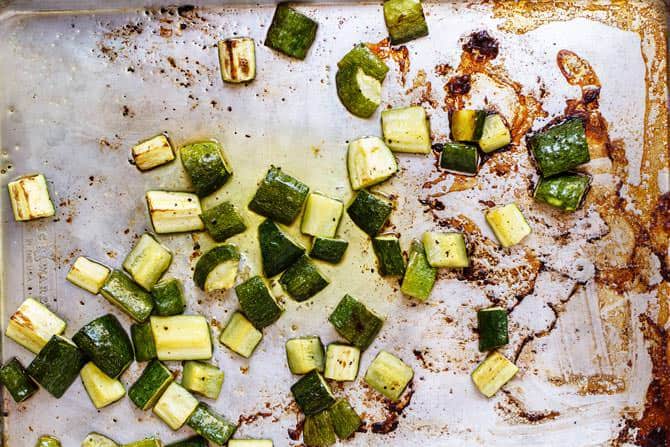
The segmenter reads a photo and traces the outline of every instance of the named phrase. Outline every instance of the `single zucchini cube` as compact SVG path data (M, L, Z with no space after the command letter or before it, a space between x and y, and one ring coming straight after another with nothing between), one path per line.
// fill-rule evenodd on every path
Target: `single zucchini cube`
M420 106L409 107L386 110L381 113L382 126L382 130L386 144L394 151L399 152L427 154L431 152L431 141L429 121L424 108Z
M312 447L327 447L336 443L336 436L329 411L322 411L320 413L306 416L303 429L303 440L306 445Z
M13 358L0 369L0 382L6 389L17 403L22 402L31 397L34 393L38 391L38 386L28 374L18 359Z
M243 37L233 37L218 42L218 51L221 70L222 80L229 83L239 83L252 81L255 77L256 73L255 44L253 38Z
M101 370L92 362L88 362L80 371L82 382L92 402L97 409L103 408L121 399L127 393L122 383L117 379L110 377Z
M393 208L392 202L378 195L370 193L366 190L360 190L354 199L348 207L347 212L354 223L362 230L371 237L375 237L387 222Z
M153 316L149 319L156 346L157 359L162 360L205 360L212 357L212 345L209 326L204 316L198 315L178 315L165 317Z
M286 343L286 349L288 365L291 373L298 375L305 374L313 370L323 372L324 368L324 348L319 336L306 336L297 338L289 339Z
M386 0L383 7L385 20L392 44L396 45L429 35L428 27L424 15L422 5L420 0Z
M143 323L136 323L131 326L131 337L134 348L136 361L142 362L154 359L157 357L156 350L155 341L154 341L150 323L148 321Z
M223 202L203 212L201 217L206 229L215 241L222 242L229 238L246 230L246 224L234 205L229 202Z
M515 203L510 204L492 209L486 215L486 220L500 243L504 247L510 247L519 243L532 232L532 231L521 211Z
M357 190L369 187L382 182L386 180L399 170L396 159L392 152L380 138L376 137L365 137L350 142L348 146L347 157L347 166L350 183L353 190Z
M245 439L233 439L228 442L227 447L273 447L273 440Z
M447 233L433 232L426 232L423 236L423 242L428 262L432 267L461 268L465 268L469 266L469 260L465 240L462 233L452 232Z
M339 439L344 440L352 436L358 429L362 423L360 416L354 410L346 399L340 399L328 410L336 434Z
M309 299L328 286L329 280L321 273L308 256L305 255L300 258L281 275L279 282L284 290L295 300L301 302Z
M405 262L398 237L391 235L385 235L373 238L372 245L378 261L378 266L379 273L383 276L403 276L405 269Z
M169 444L165 447L209 447L209 443L206 439L199 435L195 435L186 439Z
M486 116L481 136L479 140L479 146L482 151L486 153L489 153L504 147L511 143L511 135L509 130L502 117L498 114L493 114Z
M535 134L527 140L539 169L544 177L548 177L568 171L591 160L582 119L576 118L568 120L561 124Z
M45 177L41 174L36 174L22 177L15 181L8 183L8 189L12 206L14 217L16 221L27 221L47 217L55 216L55 209L50 197Z
M224 378L224 373L216 366L206 363L198 361L188 361L183 364L182 379L182 386L190 391L212 399L217 399L220 393Z
M145 368L141 375L129 389L128 394L131 401L140 409L145 410L152 408L167 388L174 380L174 375L164 364L157 360L152 360Z
M258 235L264 274L268 278L275 276L285 270L299 259L305 252L304 248L294 241L271 220L267 219L258 226Z
M266 174L249 205L249 209L256 213L281 223L288 225L294 221L300 212L307 197L309 190L308 186L291 176L281 171L281 168L272 166Z
M160 134L133 146L132 151L132 155L135 166L141 171L146 171L175 160L175 155L172 146L166 135Z
M185 192L149 191L146 194L146 198L153 228L156 233L161 234L186 232L199 231L204 229L203 223L199 217L202 211L199 199L197 195Z
M197 261L194 272L194 281L198 287L207 292L229 289L233 287L238 272L240 257L239 250L235 246L228 244L223 244L213 248L201 256Z
M509 342L508 337L508 314L506 310L500 307L490 307L492 308L482 309L477 312L478 329L479 339L479 351L482 352L488 351L505 345Z
M406 295L410 296L424 302L429 297L435 283L437 274L437 269L431 266L428 261L423 245L419 240L415 240L410 244L409 259L401 285L401 292Z
M534 194L534 199L564 211L574 211L580 208L588 192L590 185L590 177L585 175L570 173L564 173L548 178L541 178L535 189Z
M153 297L122 272L114 269L100 291L101 295L125 312L138 322L143 322L149 317L154 307Z
M232 175L232 170L223 156L221 147L219 143L212 141L206 141L190 144L185 146L180 149L181 160L184 168L191 180L192 185L197 195L200 197L206 196L214 192L225 184Z
M363 304L349 295L345 295L329 317L329 320L333 325L339 334L355 346L362 350L367 349L379 332L383 324L383 319L371 311Z
M235 288L239 303L243 313L259 330L275 322L281 316L283 309L272 294L261 277L256 275Z
M450 143L444 143L440 159L440 167L452 173L462 175L473 176L477 174L479 162L479 156L477 147L469 144L459 143Z
M485 396L490 398L503 386L515 376L519 369L516 365L499 353L494 351L472 372L472 380L479 391Z
M93 294L98 294L100 290L106 281L110 273L110 269L85 257L78 257L65 278L73 284Z
M361 68L369 76L371 76L381 82L383 82L389 70L389 68L384 61L373 52L370 49L366 44L361 43L354 46L338 63L338 68L341 69L351 66L356 66Z
M291 387L291 391L294 397L296 402L305 415L314 415L328 409L335 401L335 399L330 388L321 374L317 370L313 370L300 379Z
M36 354L41 350L54 335L58 335L63 333L66 327L66 323L59 317L38 301L32 298L27 298L11 316L6 330L5 335L27 349Z
M50 436L40 436L35 446L36 447L61 447L62 445L59 440L54 437Z
M186 306L182 283L179 279L173 278L158 281L151 289L151 293L155 303L155 313L160 316L170 316L183 313Z
M288 56L303 60L306 56L308 51L315 39L318 24L310 18L288 7L286 3L279 3L274 14L271 25L266 36L265 45Z
M173 430L178 430L184 425L197 408L199 403L197 399L190 394L185 388L175 382L171 382L168 386L153 408L153 412Z
M72 340L90 360L106 374L112 378L118 377L134 361L133 346L131 341L118 319L113 314L107 314L90 322L84 326L73 336Z
M79 372L86 362L85 354L73 343L69 340L59 335L54 335L31 362L27 369L28 374L39 384L55 397L60 398L70 386L78 376Z
M343 209L343 203L339 200L333 199L319 193L311 193L307 198L305 210L302 220L301 229L302 233L314 236L329 238L334 237L342 215Z
M352 346L336 343L332 343L328 345L326 356L324 378L337 381L354 381L358 373L360 358L360 349Z
M392 401L397 401L400 397L414 375L413 369L397 357L387 352L382 350L378 354L368 368L365 377L365 382L377 391Z
M262 333L248 320L240 312L235 312L220 335L220 342L236 353L246 358L250 357L262 338Z
M187 425L193 429L194 431L208 440L218 445L224 445L234 434L237 428L236 424L229 421L209 407L207 404L200 402L196 409L187 421Z
M347 241L339 239L323 238L315 237L313 243L310 253L310 257L320 260L335 264L340 262L349 244Z
M163 447L163 444L161 440L157 438L146 438L141 440L129 443L130 444L125 444L121 447Z
M363 118L368 118L372 116L381 103L381 93L382 87L380 81L374 77L367 74L362 67L353 65L349 65L337 71L335 80L338 96L343 106L351 113L356 116Z
M98 433L93 432L88 434L82 442L81 447L120 447L117 443L111 439L105 436Z
M453 140L459 142L478 142L482 135L487 114L482 110L463 109L454 111L451 116L451 135Z
M168 268L172 260L172 254L168 248L158 242L152 235L145 233L140 238L135 246L127 256L123 263L123 268L130 274L134 281L149 292L153 286Z

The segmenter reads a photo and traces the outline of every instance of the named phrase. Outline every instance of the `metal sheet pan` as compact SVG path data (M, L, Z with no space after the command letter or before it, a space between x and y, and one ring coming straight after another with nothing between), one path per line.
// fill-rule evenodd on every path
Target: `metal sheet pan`
M384 105L422 104L428 109L435 142L447 138L448 110L459 104L496 107L514 125L514 147L489 159L475 182L436 172L435 158L400 155L401 174L378 189L396 198L392 230L400 233L403 246L429 228L465 228L475 266L461 273L443 273L429 303L420 305L400 295L396 283L378 278L370 245L346 217L339 232L352 243L342 266L323 268L333 283L314 300L300 305L283 296L287 311L277 324L265 330L263 344L248 362L216 344L215 359L226 373L223 392L213 405L229 418L240 421L239 435L273 438L277 446L301 444L288 436L300 419L288 393L293 379L285 366L283 342L291 336L318 333L326 343L338 339L325 318L345 292L357 296L388 318L382 333L362 359L361 372L380 348L393 351L414 367L417 374L403 411L382 401L359 380L335 389L363 413L367 425L347 445L485 445L582 446L644 442L660 426L649 414L669 399L649 384L664 367L661 354L668 317L668 200L666 25L664 4L652 0L624 2L446 2L425 4L431 36L410 43L388 60L392 71L384 86ZM348 201L350 196L344 159L348 139L380 133L378 115L366 121L348 115L339 103L334 90L335 63L355 42L379 42L386 34L379 3L304 4L297 6L320 23L316 44L304 62L292 61L257 45L258 77L249 86L225 86L220 82L215 47L218 38L247 34L262 43L274 5L199 5L194 9L127 1L0 1L0 162L2 187L17 175L40 170L49 178L58 211L55 219L22 224L13 222L6 194L0 195L2 218L2 323L26 296L38 297L68 320L67 336L93 317L110 311L131 322L109 304L66 283L65 275L75 256L85 254L118 268L137 236L150 228L143 198L146 189L189 187L178 162L142 175L128 163L129 148L140 139L165 130L176 145L204 137L221 140L236 172L233 181L204 204L227 198L243 209L269 164L280 165L316 189ZM149 412L137 411L127 399L96 412L78 380L60 401L43 392L19 406L4 394L4 439L7 446L32 446L38 434L51 433L73 447L91 430L107 433L123 443L155 433L167 441L186 437L187 429L174 434ZM537 178L522 136L567 113L580 113L589 119L594 185L585 209L569 217L533 203L527 192ZM511 308L512 341L504 354L517 359L522 373L492 400L484 400L472 387L468 374L483 357L476 349L475 309L495 302ZM208 315L215 335L237 304L233 293L205 297L189 280L192 262L210 242L203 235L162 237L177 255L169 273L185 279L189 312ZM521 247L499 251L482 217L489 205L517 200L535 231ZM556 64L559 50L570 50L596 74L602 89L595 103L583 97L576 77L571 85ZM462 44L470 33L486 29L500 44L497 58L482 64L464 54ZM260 269L254 228L260 219L247 211L251 230L232 239L244 251L242 278ZM15 356L27 364L32 355L3 337L3 360ZM471 92L459 96L448 88L450 79L470 75ZM130 385L137 376L141 365L134 364L121 380Z

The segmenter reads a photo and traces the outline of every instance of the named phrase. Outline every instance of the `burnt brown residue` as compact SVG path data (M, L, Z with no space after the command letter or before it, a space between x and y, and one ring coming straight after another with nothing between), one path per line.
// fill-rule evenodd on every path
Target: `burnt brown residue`
M273 413L266 411L260 411L253 414L247 415L240 415L238 419L238 427L242 425L247 425L252 424L258 420L258 419L271 417Z
M471 74L465 74L452 77L447 83L447 87L448 91L451 95L464 95L469 93L471 88Z
M476 62L481 63L497 58L499 51L499 46L498 41L494 38L485 30L481 30L470 34L462 46L463 51L469 53Z
M290 439L294 441L297 441L301 439L305 421L304 418L297 421L295 428L289 428L287 432Z
M497 409L506 413L508 413L520 422L528 424L538 424L555 419L560 416L560 412L552 410L542 411L529 411L520 400L513 396L509 390L502 389L502 391L510 405L506 406L498 403Z
M369 429L376 434L387 434L396 430L399 424L399 418L405 409L410 405L412 397L415 391L413 381L408 384L407 390L404 392L399 401L393 402L389 400L385 400L385 409L388 413L383 421L375 422L371 423Z
M669 258L667 248L670 243L670 193L665 193L659 197L651 217L650 226L650 244L654 252L661 262L661 273L666 281L670 281L670 271Z
M387 61L389 58L396 62L401 76L401 82L403 86L406 84L407 77L410 67L409 49L404 45L397 47L392 47L389 38L387 38L375 43L366 43L367 47L380 58Z

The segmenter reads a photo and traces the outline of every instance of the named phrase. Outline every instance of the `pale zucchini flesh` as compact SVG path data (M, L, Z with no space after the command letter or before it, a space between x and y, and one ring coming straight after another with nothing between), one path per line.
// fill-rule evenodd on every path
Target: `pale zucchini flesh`
M413 377L414 373L412 369L399 358L385 351L380 351L368 368L365 377L366 383L383 395L393 401L397 401Z
M503 386L513 378L519 370L517 366L501 354L497 352L493 352L474 370L471 376L474 383L478 390L485 396L491 398Z
M89 362L81 369L80 374L84 387L88 394L92 402L97 409L105 407L121 399L126 393L124 385L117 379L112 378L108 376L102 371L92 362Z
M183 426L199 404L198 400L179 384L173 382L168 387L153 408L153 412L173 430L177 430Z
M98 433L93 432L88 434L81 444L81 447L120 447L116 442L105 436Z
M249 82L255 78L256 71L255 50L255 44L253 38L243 37L233 37L218 42L218 48L222 79L226 82L233 83Z
M519 243L527 236L531 234L532 230L518 206L514 202L506 205L492 209L486 215L486 220L493 231L496 237L502 246L507 248L515 245Z
M27 221L40 218L49 217L55 215L55 208L50 197L45 177L41 174L36 174L22 177L8 184L8 189L12 206L14 217L16 221Z
M199 231L204 229L204 225L200 217L202 211L199 198L195 194L183 192L153 191L146 192L146 198L153 227L156 233L160 234L186 232Z
M432 267L455 268L465 268L469 266L469 260L465 240L462 233L452 232L447 233L433 232L426 232L423 236L423 243L428 262Z
M188 361L184 363L182 373L182 386L188 390L211 399L217 399L220 393L224 378L224 372L214 365L198 361Z
M364 137L351 142L348 147L347 160L348 173L352 189L357 190L364 188L383 182L399 170L395 157L383 140L377 137Z
M319 193L311 193L307 199L305 209L302 220L301 229L302 233L314 236L326 238L334 237L342 215L344 206L342 202Z
M152 235L145 233L140 238L136 245L127 256L123 263L123 268L131 275L135 282L149 292L152 288L168 268L172 260L172 252L156 240Z
M47 343L51 339L53 335L58 335L63 333L66 327L66 323L59 317L38 301L29 297L22 303L14 314L10 317L5 335L32 352L37 354Z
M396 152L400 152L426 154L431 152L431 141L429 121L424 108L420 106L413 106L409 107L385 110L381 114L383 136L386 143L390 149Z
M290 371L294 374L298 375L305 374L313 370L323 372L324 368L324 350L322 342L318 336L307 336L297 338L289 339L286 343L287 360Z
M100 264L85 257L78 257L65 278L73 284L93 294L98 294L100 290L106 281L110 273L110 269Z
M218 290L223 290L232 288L236 280L239 264L239 260L229 260L217 265L207 276L204 287L205 292L212 292Z
M139 170L144 171L149 170L153 168L167 163L175 159L174 151L168 139L165 135L161 134L139 143L132 148L132 155L135 165Z
M357 347L336 343L332 343L327 347L324 376L327 379L338 381L354 381L357 377L359 366L361 352Z
M482 134L479 140L479 146L482 151L486 153L489 153L506 146L511 143L511 135L510 131L502 118L499 114L492 114L485 117Z
M177 315L165 317L151 316L150 323L155 342L157 358L161 360L204 360L212 357L212 345L209 326L204 316L196 315Z
M250 321L239 312L235 312L220 335L219 341L233 351L246 358L250 357L262 338L262 332L257 329Z

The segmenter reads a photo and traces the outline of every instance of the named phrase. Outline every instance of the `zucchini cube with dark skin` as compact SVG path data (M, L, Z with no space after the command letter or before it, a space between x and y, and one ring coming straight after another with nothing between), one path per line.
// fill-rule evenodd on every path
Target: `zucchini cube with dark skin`
M543 177L548 177L568 171L591 160L583 122L580 118L574 118L535 134L528 139L529 146Z
M128 392L128 396L133 403L140 409L145 410L152 408L168 386L174 381L174 374L161 362L157 360L152 360L145 368L140 376L130 388Z
M306 416L303 429L303 440L306 446L323 447L327 447L336 443L336 435L331 417L330 412L326 410L316 414Z
M327 409L335 403L335 399L329 386L322 375L317 371L313 370L304 376L290 388L296 402L305 415L315 415Z
M154 306L154 301L150 294L137 284L130 278L122 272L118 270L113 270L100 291L101 295L125 312L138 322L143 322L150 316Z
M301 210L309 192L309 187L295 178L283 172L280 168L272 166L262 181L248 206L251 211L281 223L288 225L292 223L297 217Z
M302 246L295 242L270 219L267 219L258 226L258 235L264 274L268 278L275 276L285 270L299 259L304 254L305 250Z
M399 238L393 235L382 235L384 236L375 237L372 241L374 251L378 261L378 270L381 276L403 276L405 269L405 262L400 245Z
M233 436L237 428L237 425L229 421L221 415L216 412L205 403L200 402L187 421L187 425L191 428L198 434L202 436L211 442L220 445L225 445L228 440Z
M92 321L81 328L73 337L74 342L98 368L108 376L115 379L131 364L134 359L132 342L121 324L113 314L107 314Z
M473 145L461 143L454 143L450 142L444 144L440 158L440 167L452 173L462 175L473 176L477 174L479 160L479 156L477 147Z
M134 346L135 358L137 362L143 362L157 358L156 348L150 323L148 321L143 323L136 323L131 326L131 338Z
M362 424L362 420L346 399L340 399L328 410L336 434L339 439L343 440L347 439L355 433Z
M339 263L344 255L349 245L348 241L337 239L315 237L313 243L310 253L310 257L330 263L335 264Z
M342 69L349 66L356 66L361 68L367 75L376 79L380 82L383 82L389 70L389 68L384 61L373 52L370 49L366 44L361 43L356 45L347 53L342 58L338 63L338 68Z
M479 352L485 352L505 345L509 342L508 335L508 315L507 310L500 307L490 307L492 308L482 309L477 312L478 329L479 339Z
M234 205L229 202L223 202L215 206L204 211L200 217L204 224L207 231L215 241L222 242L229 238L246 230L246 224Z
M305 255L300 258L281 275L279 282L283 288L291 297L297 301L304 301L309 299L325 288L329 283L328 279L322 274L308 256Z
M24 401L38 391L38 386L28 374L18 359L13 358L0 369L0 383L6 388L16 403Z
M31 362L27 369L28 374L39 384L55 397L59 399L76 379L81 369L86 362L86 356L77 346L69 340L58 335L54 335Z
M329 320L333 325L339 334L352 344L362 350L367 349L379 332L383 324L383 319L378 316L371 311L363 304L349 295L345 295L329 317Z
M203 254L198 260L195 267L193 279L197 286L206 292L210 292L225 289L230 289L234 284L238 270L240 258L240 253L236 246L229 244L222 244L215 247Z
M186 439L169 444L165 447L209 447L209 443L206 439L199 435L195 435Z
M275 322L281 316L283 309L278 303L261 277L256 275L235 288L239 303L243 313L256 328L261 329Z
M232 170L223 156L222 149L219 143L212 141L204 141L190 144L181 148L180 153L182 163L191 180L194 190L199 197L207 196L215 191L225 184L232 175Z
M575 173L562 173L549 178L541 178L536 187L534 193L535 200L545 203L551 206L568 212L575 211L580 208L588 192L591 180L589 176Z
M318 25L315 21L291 8L285 3L280 3L276 8L271 25L266 36L265 45L288 56L299 59L304 59L308 51L315 39Z
M184 295L182 282L178 279L174 278L170 278L159 281L152 288L151 293L155 303L154 312L160 316L169 316L183 313L186 306Z
M370 193L366 190L360 190L347 209L347 213L355 224L362 230L371 237L375 237L385 225L392 211L393 207L392 203L388 200L378 195Z
M182 378L182 386L188 390L211 399L217 399L220 393L224 378L224 372L214 365L199 361L187 361L183 363Z
M423 10L422 5L420 0L386 0L383 7L385 20L392 44L397 45L422 37L427 36L429 33Z

